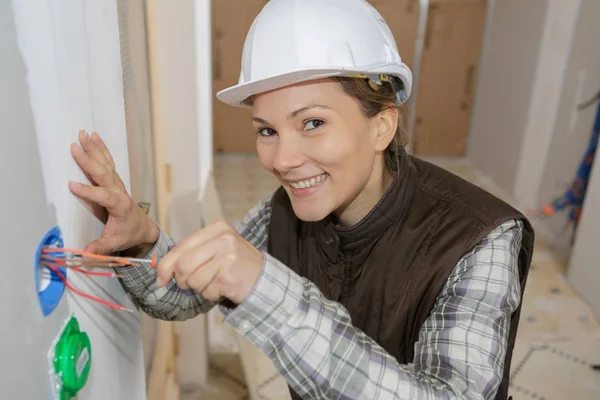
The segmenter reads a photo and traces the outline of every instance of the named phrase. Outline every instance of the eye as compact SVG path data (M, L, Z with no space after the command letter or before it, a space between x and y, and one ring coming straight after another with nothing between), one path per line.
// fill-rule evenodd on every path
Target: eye
M265 127L263 128L259 128L257 132L259 136L266 137L268 137L273 136L277 134L277 132L271 128Z
M325 124L325 122L321 120L317 119L313 119L308 121L305 123L305 128L309 130L312 130L317 128Z

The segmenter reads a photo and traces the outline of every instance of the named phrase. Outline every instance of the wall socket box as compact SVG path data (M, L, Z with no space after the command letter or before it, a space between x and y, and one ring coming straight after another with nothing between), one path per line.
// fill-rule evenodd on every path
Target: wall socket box
M90 371L92 358L92 351L90 341L88 335L80 330L79 323L72 313L67 319L58 333L49 350L47 357L50 390L50 399L55 400L69 400L75 398L78 392L84 387L87 382Z

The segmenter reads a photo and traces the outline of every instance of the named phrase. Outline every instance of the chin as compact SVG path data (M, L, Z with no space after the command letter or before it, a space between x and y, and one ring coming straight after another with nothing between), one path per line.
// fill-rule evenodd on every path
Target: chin
M326 218L331 212L328 208L315 206L310 204L297 204L300 202L292 200L292 207L297 218L305 222L315 222L320 221Z

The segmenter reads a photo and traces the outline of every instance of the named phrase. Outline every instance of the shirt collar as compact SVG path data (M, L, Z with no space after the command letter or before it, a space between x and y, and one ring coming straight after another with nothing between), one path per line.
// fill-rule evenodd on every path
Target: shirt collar
M339 252L345 253L356 251L375 241L393 223L403 216L407 209L413 196L416 179L416 169L410 157L403 148L399 153L399 165L392 182L381 198L371 211L359 222L351 227L343 227L331 216L324 220L321 232L321 243L325 252L335 261Z

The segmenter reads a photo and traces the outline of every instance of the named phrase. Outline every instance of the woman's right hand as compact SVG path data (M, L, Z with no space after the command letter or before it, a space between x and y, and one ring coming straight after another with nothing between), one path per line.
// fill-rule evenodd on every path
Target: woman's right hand
M133 200L129 195L122 180L116 172L114 161L107 147L98 134L94 132L91 136L84 131L79 131L79 144L75 143L71 144L71 153L75 160L92 184L69 182L69 188L73 194L83 199L89 206L93 214L105 224L102 234L100 238L88 244L84 250L99 254L106 254L118 251L129 250L154 244L158 238L159 231L156 225Z

